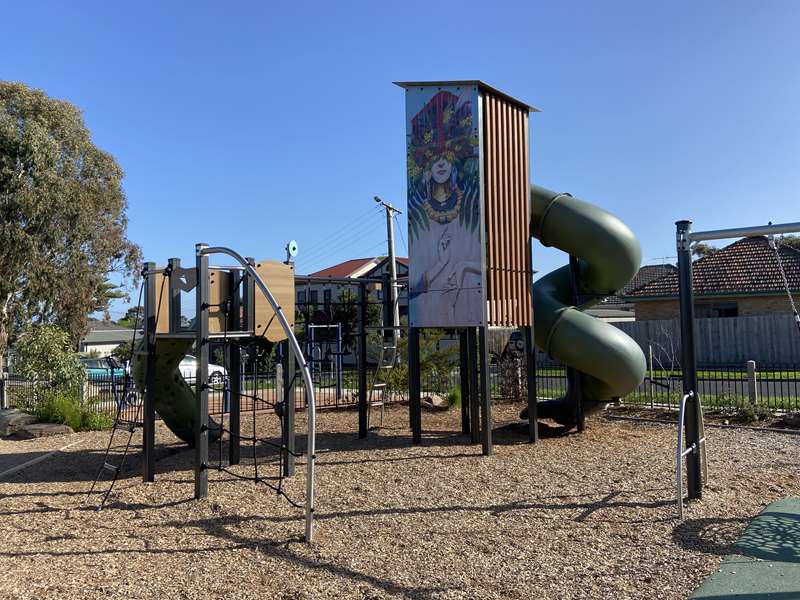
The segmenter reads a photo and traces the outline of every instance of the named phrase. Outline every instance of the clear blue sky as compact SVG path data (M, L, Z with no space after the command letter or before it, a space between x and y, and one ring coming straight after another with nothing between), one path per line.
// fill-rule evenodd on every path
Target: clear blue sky
M539 184L577 195L619 214L641 238L646 263L674 254L674 220L691 217L700 229L800 219L800 2L713 2L267 2L77 2L18 2L5 5L0 43L0 78L24 82L80 106L96 143L114 155L125 171L131 238L142 246L145 258L162 263L171 255L192 261L195 241L229 245L257 258L282 258L285 241L295 237L301 248L300 271L310 271L344 259L383 252L386 231L371 198L376 194L405 208L404 96L394 80L481 79L542 109L532 124L532 179ZM565 262L564 255L535 245L535 267L545 272Z

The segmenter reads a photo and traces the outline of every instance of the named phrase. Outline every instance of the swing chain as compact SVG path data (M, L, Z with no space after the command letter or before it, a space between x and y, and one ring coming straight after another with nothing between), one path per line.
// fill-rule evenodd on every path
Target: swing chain
M784 268L777 243L773 235L769 235L768 238L769 244L774 252L782 282L785 290L788 297L792 312L799 331L800 331L800 315L795 304Z

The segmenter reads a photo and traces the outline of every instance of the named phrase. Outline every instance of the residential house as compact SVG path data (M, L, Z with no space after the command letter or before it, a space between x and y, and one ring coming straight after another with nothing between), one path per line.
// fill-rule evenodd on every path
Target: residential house
M102 358L110 355L114 349L122 343L131 341L134 336L134 330L129 328L124 328L112 323L105 323L99 321L90 323L91 328L85 336L79 341L79 350L81 353L92 354ZM137 340L143 335L141 330L136 333Z
M670 264L661 264L659 265L646 265L641 267L633 279L614 295L605 298L599 303L587 310L588 314L609 322L620 322L633 321L637 319L636 304L625 298L630 292L654 280L662 277L677 270L675 266Z
M693 282L696 318L718 318L791 313L785 286L774 251L765 236L755 236L741 239L711 254L696 260L693 264ZM678 286L678 274L676 269L638 287L623 295L623 300L634 304L637 321L648 320L667 320L679 318ZM788 246L778 244L780 259L791 291L795 294L800 293L800 251ZM794 300L800 303L800 295Z

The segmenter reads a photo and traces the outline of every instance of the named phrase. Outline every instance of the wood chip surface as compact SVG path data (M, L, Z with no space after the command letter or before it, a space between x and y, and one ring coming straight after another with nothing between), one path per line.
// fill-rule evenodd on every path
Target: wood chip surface
M93 432L35 440L0 441L0 471L78 440L75 445L0 483L0 599L158 598L163 599L330 599L614 598L685 598L715 568L749 519L773 499L800 495L800 437L766 432L707 429L710 483L702 501L691 501L680 524L676 519L674 473L675 427L589 418L586 433L542 439L538 445L527 444L518 432L496 430L494 455L487 458L459 432L459 411L423 414L424 444L411 446L406 407L388 406L384 426L364 442L357 439L357 414L351 411L319 413L316 542L311 548L302 542L303 514L264 486L215 471L210 472L209 498L193 500L193 454L160 423L157 429L157 472L155 484L141 483L139 450L135 448L105 510L92 510L99 498L85 496L103 459L108 432ZM255 453L260 475L277 474L275 450L261 444ZM275 415L265 412L255 418L258 434L276 439L280 432ZM299 458L297 474L284 482L290 497L303 501L304 460ZM494 404L495 426L513 421L520 407L512 404ZM252 475L254 468L251 446L245 442L235 474ZM242 415L246 431L252 427L251 415ZM304 431L305 416L298 413L298 431ZM211 446L212 463L217 463L217 447Z

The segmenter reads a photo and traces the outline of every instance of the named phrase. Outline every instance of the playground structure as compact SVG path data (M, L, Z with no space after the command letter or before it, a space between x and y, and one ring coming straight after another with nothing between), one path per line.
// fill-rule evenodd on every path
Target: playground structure
M692 274L692 244L705 241L766 235L774 251L777 264L799 334L800 332L800 317L792 296L774 238L775 235L800 232L800 222L780 224L693 232L691 220L676 221L676 239L678 264L681 352L683 395L680 405L678 428L678 442L676 454L676 482L679 517L683 516L683 461L686 461L687 494L689 499L702 499L703 486L707 481L707 467L702 402L698 387L697 362L695 355L695 337L694 296Z
M414 443L420 443L422 431L419 374L419 331L425 327L459 329L461 350L462 432L470 434L473 442L481 441L484 455L492 453L492 428L487 341L489 327L513 327L522 329L529 373L533 373L534 341L569 367L569 389L563 398L537 403L535 381L529 381L527 407L520 416L528 419L529 441L538 441L537 418L551 418L568 428L584 428L584 412L629 393L642 381L647 365L639 345L619 330L583 313L585 309L624 286L637 272L641 258L640 246L630 229L610 213L565 194L530 185L529 140L529 113L539 110L479 81L397 83L405 89L408 157L409 287L409 366L410 420ZM531 238L570 254L570 264L532 283Z
M197 244L195 268L182 268L179 259L170 259L166 268L158 269L154 263L146 263L144 270L144 339L133 352L132 376L144 394L142 422L143 436L143 480L151 483L155 478L155 420L157 412L171 432L194 449L194 498L199 499L208 496L209 446L227 433L229 438L229 466L240 463L241 441L262 442L276 446L280 457L277 487L256 474L251 480L265 484L297 506L282 490L282 477L293 474L296 452L294 430L294 399L271 405L281 422L281 441L276 445L259 438L255 432L250 436L242 436L239 404L243 397L252 397L254 410L258 401L268 406L255 390L251 395L242 389L241 362L244 344L257 338L285 343L286 389L293 390L296 363L305 386L308 416L305 455L306 461L305 538L308 543L313 539L314 482L316 406L311 370L293 330L295 293L293 266L278 262L247 260L231 249ZM228 369L235 375L229 378L229 424L215 423L209 419L208 400L212 385L208 372L210 344L215 340L227 343ZM114 432L93 490L102 471L110 471L114 477L103 497L104 502L121 472L134 430L140 424L137 419L120 423L119 413L113 429L129 433L122 464L113 466L107 460ZM195 291L196 322L192 328L181 327L181 292ZM194 344L197 361L196 377L191 386L181 374L177 365ZM209 255L221 254L233 258L238 264L234 266L209 267Z

